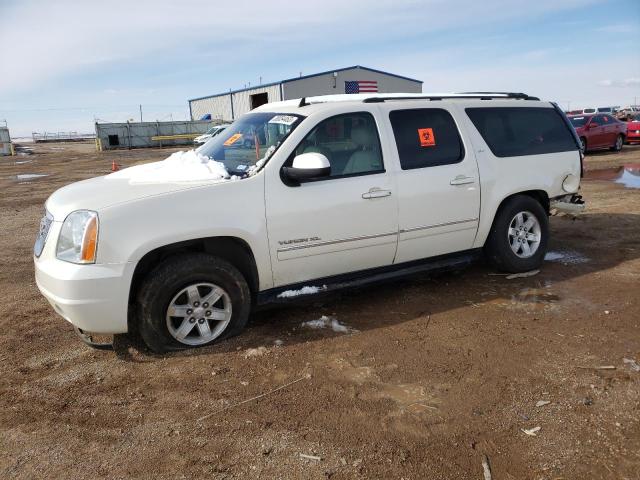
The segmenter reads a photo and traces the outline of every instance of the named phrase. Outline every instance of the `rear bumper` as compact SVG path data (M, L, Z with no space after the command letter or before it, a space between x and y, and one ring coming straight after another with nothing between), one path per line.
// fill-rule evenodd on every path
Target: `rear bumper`
M638 133L637 134L635 130L633 131L628 131L626 137L626 141L629 142L640 142L640 132Z
M585 203L582 199L581 195L577 194L567 195L550 200L550 210L553 214L562 213L570 215L577 215L583 212L585 208Z
M130 284L130 264L88 265L77 265L55 259L34 259L36 283L40 291L58 314L78 328L93 333L115 334L127 332L128 288Z

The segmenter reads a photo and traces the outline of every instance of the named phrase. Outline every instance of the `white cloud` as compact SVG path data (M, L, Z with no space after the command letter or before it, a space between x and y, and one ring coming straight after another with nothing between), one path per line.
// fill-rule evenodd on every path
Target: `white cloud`
M406 39L408 32L414 35L427 32L503 23L511 19L530 19L543 14L570 9L584 4L586 0L539 0L533 3L527 0L496 0L489 5L475 0L459 0L455 2L441 0L351 1L333 0L292 2L288 0L236 0L232 6L205 0L188 0L159 3L154 0L111 0L107 3L69 0L47 1L27 0L0 6L0 15L3 19L0 34L1 55L4 65L10 65L0 76L0 94L15 91L24 91L47 84L50 80L94 70L116 69L125 62L154 58L170 67L172 55L193 55L197 52L212 54L211 61L228 62L244 61L249 65L253 59L276 60L286 55L311 56L321 54L329 49L354 44L370 44L373 49L377 43Z
M620 80L605 79L598 82L597 83L598 86L608 87L612 87L631 88L640 86L640 77L631 77L633 78L628 78Z
M633 24L629 23L619 23L615 24L606 25L596 28L596 31L605 33L622 34L637 33L639 29L640 29L638 25Z

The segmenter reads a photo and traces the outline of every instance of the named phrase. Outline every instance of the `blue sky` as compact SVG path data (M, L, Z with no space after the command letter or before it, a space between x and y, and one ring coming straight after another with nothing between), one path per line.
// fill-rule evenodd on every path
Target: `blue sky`
M13 136L29 135L33 131L92 131L95 117L108 122L139 118L138 104L142 104L144 120L188 118L188 99L260 82L270 81L358 64L424 80L424 91L505 90L522 91L577 108L582 106L629 105L637 97L640 104L640 0L508 0L342 1L332 0L297 2L274 0L263 2L244 0L229 2L190 0L163 3L149 0L70 1L0 0L0 122L6 119Z

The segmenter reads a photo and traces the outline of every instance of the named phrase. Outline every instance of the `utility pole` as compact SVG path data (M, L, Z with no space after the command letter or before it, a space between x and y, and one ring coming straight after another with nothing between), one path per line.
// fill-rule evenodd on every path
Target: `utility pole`
M140 122L143 122L142 110L142 106L140 103L139 107L140 113Z

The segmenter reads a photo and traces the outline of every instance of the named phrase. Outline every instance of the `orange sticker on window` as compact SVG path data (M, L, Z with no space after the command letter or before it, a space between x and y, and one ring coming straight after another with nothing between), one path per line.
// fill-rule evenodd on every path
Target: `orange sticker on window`
M228 138L224 143L224 146L229 146L233 144L243 136L241 133L237 133Z
M436 145L435 139L432 128L422 128L418 129L418 133L421 147L425 147L434 146Z

